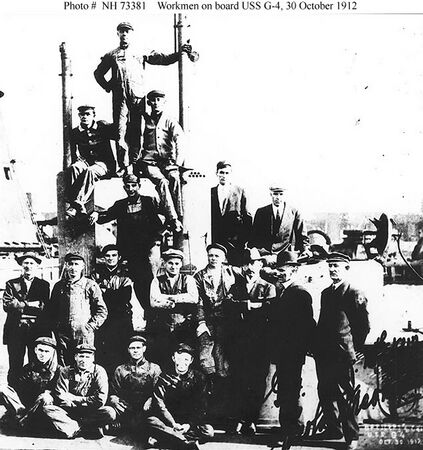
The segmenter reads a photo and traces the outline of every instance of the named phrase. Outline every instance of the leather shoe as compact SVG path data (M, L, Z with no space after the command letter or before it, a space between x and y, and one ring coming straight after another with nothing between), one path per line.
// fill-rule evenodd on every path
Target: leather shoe
M256 427L254 423L244 423L241 428L240 432L242 433L240 434L251 436L256 434Z

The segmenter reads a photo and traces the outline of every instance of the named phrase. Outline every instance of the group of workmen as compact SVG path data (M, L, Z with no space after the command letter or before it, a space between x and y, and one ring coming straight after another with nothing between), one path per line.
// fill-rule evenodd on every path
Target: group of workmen
M359 429L353 403L354 391L353 366L369 331L366 296L347 282L350 257L337 252L324 254L332 284L322 292L319 320L315 324L311 294L298 282L298 266L314 260L302 215L285 201L285 187L278 183L270 185L271 204L257 210L253 220L244 189L231 183L232 165L227 160L216 163L217 185L211 189L211 244L207 246L207 265L194 273L184 269L184 253L175 245L165 249L162 242L165 230L181 233L183 218L181 195L184 175L182 127L163 112L165 94L157 89L146 94L151 113L145 113L143 82L144 63L169 64L176 61L180 54L139 56L130 48L131 23L118 24L119 48L106 54L94 74L101 87L113 93L113 125L95 119L95 108L88 105L79 108L80 125L72 131L73 161L67 172L68 220L86 217L89 224L116 221L116 242L101 249L102 261L90 275L85 273L86 261L76 252L65 255L63 274L50 293L49 283L34 276L42 258L32 252L17 257L23 275L7 282L2 303L7 314L3 337L9 353L8 384L0 388L0 400L7 408L6 418L19 426L70 438L80 435L97 439L104 433L128 432L147 444L179 449L198 448L199 443L213 438L214 427L223 428L229 433L254 435L264 397L270 361L276 365L280 444L285 450L301 438L304 430L301 401L302 371L307 354L315 359L320 403L323 413L315 439L344 439L347 449L357 448ZM88 211L86 205L98 179L109 174L121 175L126 196L104 211ZM146 329L134 331L132 312L133 293L143 307ZM140 177L147 177L157 186L157 197L142 196ZM111 141L116 141L118 168L114 162ZM103 77L111 69L110 81ZM180 50L189 53L190 45ZM29 363L23 366L26 352Z

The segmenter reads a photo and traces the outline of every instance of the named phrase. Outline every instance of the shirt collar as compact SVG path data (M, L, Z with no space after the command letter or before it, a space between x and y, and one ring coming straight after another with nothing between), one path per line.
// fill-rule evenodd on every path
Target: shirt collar
M82 132L92 130L96 130L98 127L97 123L95 120L92 126L88 128L84 128L79 124L78 128L80 132Z

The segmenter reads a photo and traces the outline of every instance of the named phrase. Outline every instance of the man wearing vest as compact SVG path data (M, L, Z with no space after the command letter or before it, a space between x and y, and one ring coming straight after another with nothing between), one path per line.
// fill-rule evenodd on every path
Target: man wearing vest
M137 162L136 169L151 180L155 186L164 208L173 219L177 220L183 217L182 199L181 170L184 164L184 132L177 120L173 119L164 112L165 100L165 92L154 90L147 94L147 102L151 109L151 114L144 113L143 146L141 157Z
M59 361L61 365L67 365L73 363L73 354L75 346L83 343L94 344L94 334L107 318L107 308L103 299L101 290L96 282L84 276L85 264L83 257L77 254L69 253L65 257L65 268L63 278L56 283L52 291L52 295L45 309L45 318L51 329L57 334L58 340Z
M14 387L22 369L25 355L27 348L30 362L34 360L34 355L32 351L32 344L37 335L37 321L45 305L49 298L49 283L35 276L37 269L41 262L40 256L31 252L15 258L22 269L22 275L19 277L6 282L5 290L3 296L3 308L7 315L4 327L3 343L7 345L9 359L8 384Z
M134 335L129 339L128 350L128 361L117 367L111 380L111 387L109 403L117 413L117 421L109 426L116 431L122 428L130 430L135 435L139 435L145 427L146 412L151 402L152 395L161 371L158 365L148 361L145 357L146 345L146 337L139 335ZM140 437L148 437L145 435Z
M352 286L346 279L349 268L350 258L342 253L331 253L327 260L332 285L322 291L320 314L316 330L314 351L318 381L318 394L323 413L323 418L326 428L320 435L316 435L315 439L338 439L345 438L347 449L354 449L358 447L359 429L357 418L354 408L354 364L357 358L356 352L362 348L370 329L367 307L367 299L361 291Z
M150 291L150 298L152 310L152 320L147 324L147 328L153 339L150 359L159 363L162 367L169 362L175 348L178 343L182 342L194 345L195 337L195 318L198 301L198 292L195 280L192 276L180 272L183 262L183 252L176 249L169 249L161 255L164 261L164 272L153 279Z

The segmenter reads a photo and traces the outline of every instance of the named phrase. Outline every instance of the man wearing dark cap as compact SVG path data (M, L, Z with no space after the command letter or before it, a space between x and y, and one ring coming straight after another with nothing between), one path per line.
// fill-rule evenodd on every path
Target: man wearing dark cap
M130 23L122 22L117 27L117 33L119 37L119 47L105 54L94 72L94 76L99 85L107 92L112 91L113 121L117 131L118 153L118 164L121 169L125 169L129 165L136 162L140 148L140 129L142 113L144 108L142 102L146 93L144 79L145 63L153 65L169 65L177 62L180 57L179 53L166 54L153 52L148 55L142 54L131 46L131 42L134 29ZM192 49L190 45L184 44L181 49L182 52L190 53ZM111 77L108 81L104 76L111 70Z
M267 348L267 335L268 331L267 314L268 303L274 299L276 295L275 286L263 280L260 276L260 271L263 266L263 259L256 248L244 250L241 261L243 265L240 273L235 273L235 282L230 290L231 297L226 308L229 324L228 340L230 344L230 351L229 355L231 374L232 390L230 398L235 420L233 431L245 434L255 434L256 426L265 393L267 376L270 363Z
M43 406L43 411L48 421L61 437L71 439L81 434L88 438L98 439L104 436L101 427L115 420L116 416L114 409L105 405L108 394L108 379L104 368L94 363L95 347L89 344L78 344L75 349L75 362L71 365L60 369L59 375L53 391L54 405Z
M100 327L107 317L107 308L103 299L101 290L96 282L84 276L85 262L79 254L68 253L65 258L64 276L55 285L52 291L51 297L45 308L45 319L49 325L51 330L57 334L58 339L59 361L63 365L72 363L74 346L81 343L94 344L94 334Z
M198 449L197 440L204 442L214 436L213 427L206 423L207 403L207 396L205 379L203 374L191 368L194 357L194 349L186 344L180 344L173 355L174 368L160 376L155 389L151 411L152 415L148 419L149 433L161 443L172 449Z
M218 161L216 168L216 172L218 180L218 185L211 188L211 236L212 242L218 242L225 246L228 250L227 259L229 264L240 266L244 248L250 236L252 223L252 218L249 211L247 197L244 189L231 183L232 171L232 166L230 162L226 161Z
M257 209L254 219L253 224L252 236L249 245L258 248L261 254L276 254L284 250L294 250L303 253L309 253L309 241L304 222L298 210L291 206L284 200L285 189L280 183L276 183L270 186L271 204L261 208Z
M106 320L96 334L96 361L104 368L110 377L121 360L126 351L128 338L133 334L131 297L132 297L132 283L126 266L122 264L117 245L109 244L102 249L103 264L98 264L92 276L101 289L103 295L103 299L107 307L108 315Z
M177 343L182 342L194 344L195 338L195 318L198 305L198 292L195 280L192 276L181 272L184 256L182 251L175 249L170 249L162 254L164 265L164 271L152 280L150 292L150 301L152 309L152 317L146 327L152 336L152 346L149 358L163 366L169 361Z
M141 156L137 163L137 171L150 179L155 186L165 209L169 211L169 215L175 219L182 219L183 215L182 200L181 171L184 164L184 133L178 122L163 112L166 101L164 91L154 90L147 93L147 102L151 109L151 114L144 113L144 121L142 129L143 141L143 148Z
M270 336L269 343L271 361L275 364L278 383L276 403L279 408L279 420L281 428L282 448L288 449L294 440L301 436L304 426L300 396L302 384L302 369L305 362L305 356L311 345L311 341L315 326L313 315L312 298L309 292L295 281L297 269L299 265L296 252L282 251L277 256L276 269L264 278L274 283L276 287L276 298L269 306Z
M6 407L8 417L13 424L22 427L34 428L40 425L40 411L42 406L52 404L53 400L51 392L56 382L58 375L58 367L56 351L56 341L50 337L38 337L33 344L35 357L33 361L25 365L22 370L14 388L8 385L0 386L0 403ZM4 424L4 417L2 421Z
M323 413L323 421L326 427L324 431L315 437L322 439L340 439L344 436L348 449L353 449L358 447L359 430L356 414L354 410L354 396L353 373L356 354L363 346L370 329L367 308L367 300L364 294L349 283L347 277L350 261L349 257L341 253L331 253L327 260L332 285L322 291L320 315L316 330L314 350L318 380L318 394Z
M149 361L145 358L146 344L146 337L139 335L134 335L129 340L127 350L129 358L127 362L117 367L111 380L111 387L109 403L114 409L117 415L117 422L114 423L115 428L128 428L135 434L139 435L140 431L144 428L146 416L146 412L151 402L152 395L161 371L159 366Z
M67 172L67 177L66 198L70 205L67 211L68 217L73 217L77 214L86 214L86 204L94 189L94 183L101 178L116 171L116 164L112 150L110 140L114 139L114 130L113 125L103 121L95 121L95 110L94 106L84 105L77 108L80 121L80 125L72 130L71 135L71 159L72 163Z
M140 179L134 175L126 175L123 179L124 189L128 198L119 200L107 210L100 213L93 212L90 217L90 223L106 223L117 219L117 247L122 258L128 262L129 275L134 283L134 289L137 297L147 317L150 311L150 302L149 295L151 282L154 276L160 252L161 233L164 229L163 223L159 215L164 213L155 198L140 195ZM167 216L168 222L172 219Z
M17 380L23 365L26 350L28 347L28 355L31 362L34 357L32 350L32 344L38 333L38 319L45 305L49 298L49 283L35 276L37 270L41 262L40 256L34 253L30 252L17 257L16 260L22 268L22 274L19 278L12 279L6 282L5 290L3 296L3 309L8 314L4 325L3 343L7 345L9 359L8 384L14 386Z
M219 244L212 244L207 247L208 265L194 275L199 293L199 302L197 312L197 328L196 332L199 339L200 361L200 366L209 379L208 383L213 385L217 378L221 381L228 376L229 372L228 350L227 345L228 322L225 312L225 306L231 297L230 290L235 282L234 268L224 264L226 257L226 248Z

